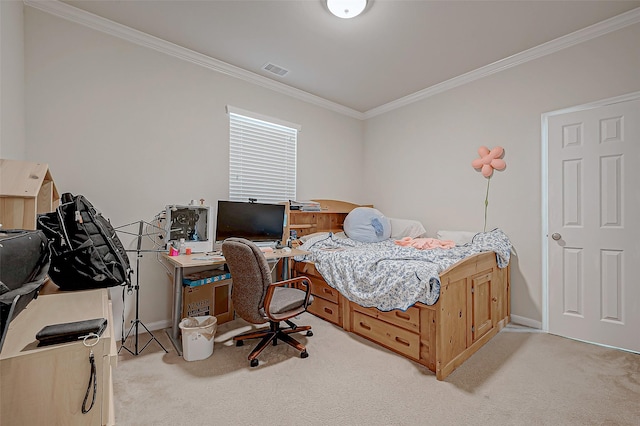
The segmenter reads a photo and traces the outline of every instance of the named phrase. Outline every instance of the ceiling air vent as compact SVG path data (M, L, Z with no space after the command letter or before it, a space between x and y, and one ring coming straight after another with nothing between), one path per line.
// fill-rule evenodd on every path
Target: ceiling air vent
M281 77L285 76L289 71L281 67L271 63L267 63L261 68L269 72L277 75Z

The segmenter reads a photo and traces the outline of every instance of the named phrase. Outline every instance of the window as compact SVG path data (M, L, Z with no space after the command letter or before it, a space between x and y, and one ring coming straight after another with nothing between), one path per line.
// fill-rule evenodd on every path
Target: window
M262 116L232 107L227 107L230 123L230 142L229 201L247 201L251 198L266 203L274 203L296 199L296 161L297 137L300 127L280 120Z

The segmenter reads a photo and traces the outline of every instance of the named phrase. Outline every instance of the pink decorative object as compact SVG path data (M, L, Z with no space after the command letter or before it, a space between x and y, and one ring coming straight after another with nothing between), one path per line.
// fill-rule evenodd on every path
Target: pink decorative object
M495 147L491 150L484 146L482 146L477 150L480 157L472 162L472 166L474 169L481 170L483 176L489 178L493 174L493 170L504 170L506 166L505 161L501 159L504 153L504 149L499 146Z
M477 170L480 170L483 176L487 178L487 187L485 201L484 230L486 233L488 203L489 185L494 170L503 170L507 167L505 161L501 158L504 154L504 150L502 147L498 146L490 150L485 146L482 146L477 150L480 157L472 161L472 167Z

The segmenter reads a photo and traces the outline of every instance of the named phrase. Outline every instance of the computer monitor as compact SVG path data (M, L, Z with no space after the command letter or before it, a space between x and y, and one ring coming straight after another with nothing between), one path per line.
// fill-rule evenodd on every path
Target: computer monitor
M221 242L227 238L232 237L244 238L257 243L273 243L274 245L282 241L284 232L285 220L285 204L270 204L260 203L227 201L219 200L218 205L216 224L216 242Z

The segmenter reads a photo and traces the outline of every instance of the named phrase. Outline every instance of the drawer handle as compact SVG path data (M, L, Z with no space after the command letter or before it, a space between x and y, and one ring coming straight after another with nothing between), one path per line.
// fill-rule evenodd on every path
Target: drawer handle
M361 321L359 322L361 323L359 323L361 327L365 329L370 331L371 329L371 327L365 323Z
M497 302L498 299L495 297L493 297L492 300L493 302Z
M322 290L324 293L332 295L334 293L330 290L332 289L323 288Z
M410 315L409 315L405 312L400 311L396 311L395 314L398 318L400 318L404 320L409 320L411 319Z
M410 347L410 342L397 336L396 335L395 339L397 342L402 344L408 347Z
M323 309L326 313L331 314L333 314L333 311L330 309L326 307L323 308Z

